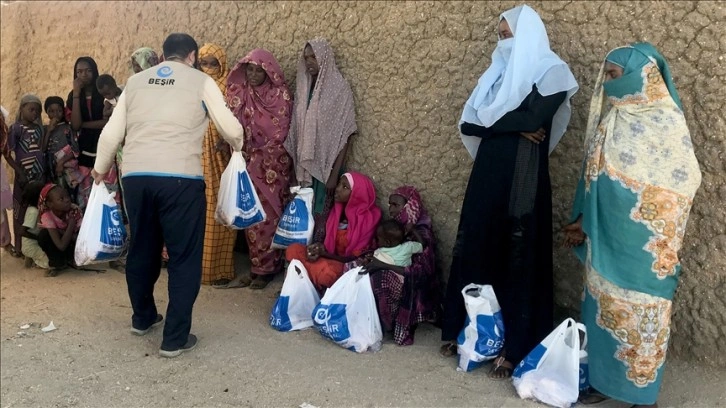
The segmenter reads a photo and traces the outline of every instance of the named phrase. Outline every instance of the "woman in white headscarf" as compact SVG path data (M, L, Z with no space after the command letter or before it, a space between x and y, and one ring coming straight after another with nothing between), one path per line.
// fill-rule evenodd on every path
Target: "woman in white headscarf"
M548 156L562 137L570 118L570 99L579 86L566 63L550 50L548 37L543 23L535 11L525 4L501 14L498 27L499 42L492 55L492 61L465 105L460 123L462 141L474 160L473 166L463 204L444 306L442 340L447 342L440 348L443 355L456 354L456 337L464 326L466 314L461 291L469 283L492 285L501 306L506 334L506 346L495 361L489 375L493 379L510 378L514 366L553 329L552 223L551 206L551 189L548 166Z

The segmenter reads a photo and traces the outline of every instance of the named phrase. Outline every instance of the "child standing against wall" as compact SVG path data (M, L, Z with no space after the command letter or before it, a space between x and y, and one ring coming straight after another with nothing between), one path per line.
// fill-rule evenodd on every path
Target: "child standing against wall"
M64 109L64 102L60 96L52 96L45 99L44 108L49 118L49 125L45 128L48 140L47 149L49 172L52 181L61 185L68 190L73 202L76 202L77 187L84 178L78 167L78 158L79 150L77 140L77 135L65 118Z
M45 153L47 141L44 137L44 130L40 117L42 106L40 99L36 95L27 94L21 98L17 120L9 129L7 141L3 154L9 165L13 168L15 175L13 190L13 226L15 249L15 256L22 256L22 225L24 220L26 208L22 199L22 193L27 184L33 181L46 182L46 166Z

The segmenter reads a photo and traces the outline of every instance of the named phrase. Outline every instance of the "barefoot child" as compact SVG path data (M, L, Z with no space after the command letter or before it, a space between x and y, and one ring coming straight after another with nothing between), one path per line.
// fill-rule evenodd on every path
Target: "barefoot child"
M46 128L46 134L48 139L47 150L50 168L49 172L53 181L61 185L68 190L73 199L75 195L77 187L84 178L78 167L78 158L79 150L77 140L77 134L66 120L64 112L64 103L61 97L57 96L51 96L46 99L44 105L45 111L49 118L49 124Z
M45 182L46 174L46 161L44 155L47 140L44 137L44 130L40 117L42 106L40 99L36 95L26 94L21 98L17 120L9 129L7 142L3 150L3 155L15 173L13 192L13 227L15 246L15 256L22 256L22 225L24 220L26 208L23 204L22 197L22 191L29 182L36 181Z
M34 264L43 269L49 270L49 261L47 256L38 244L38 235L40 231L38 224L39 211L37 207L41 191L45 185L42 182L36 181L28 184L23 192L23 201L27 208L22 226L22 252L25 257L25 266L30 268Z
M38 235L38 241L40 246L49 258L50 269L46 276L56 276L58 272L73 263L75 244L82 220L81 210L75 205L71 203L68 193L64 188L54 184L46 184L41 191L39 200L40 222L39 226L41 229Z

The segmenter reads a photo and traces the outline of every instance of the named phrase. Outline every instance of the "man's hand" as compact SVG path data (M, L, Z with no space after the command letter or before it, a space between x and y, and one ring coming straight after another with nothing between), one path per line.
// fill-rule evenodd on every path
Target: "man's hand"
M100 184L105 178L107 174L99 174L94 168L91 172L91 175L94 180L95 184Z

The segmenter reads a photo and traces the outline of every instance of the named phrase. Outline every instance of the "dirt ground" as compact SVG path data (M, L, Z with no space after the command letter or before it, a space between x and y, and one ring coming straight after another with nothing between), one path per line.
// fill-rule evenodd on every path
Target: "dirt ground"
M72 270L47 279L39 269L24 269L21 261L3 253L1 257L1 407L219 407L238 406L310 407L374 406L497 407L506 406L537 407L537 403L519 400L510 383L487 380L485 367L471 373L457 373L455 358L444 359L437 353L439 331L428 324L420 328L414 346L398 347L388 337L381 352L373 354L355 354L326 341L314 331L279 333L268 326L268 315L282 281L279 277L263 292L244 289L219 290L203 286L195 307L193 331L201 339L198 348L173 360L158 357L161 334L160 327L141 338L129 333L131 313L123 274L113 270L102 273ZM686 362L670 360L660 401L662 407L726 406L726 371L702 368ZM166 313L166 276L163 272L156 291L159 312ZM43 334L40 329L52 321L58 330ZM599 406L619 407L623 404L607 403ZM32 325L28 330L19 329L26 324Z

